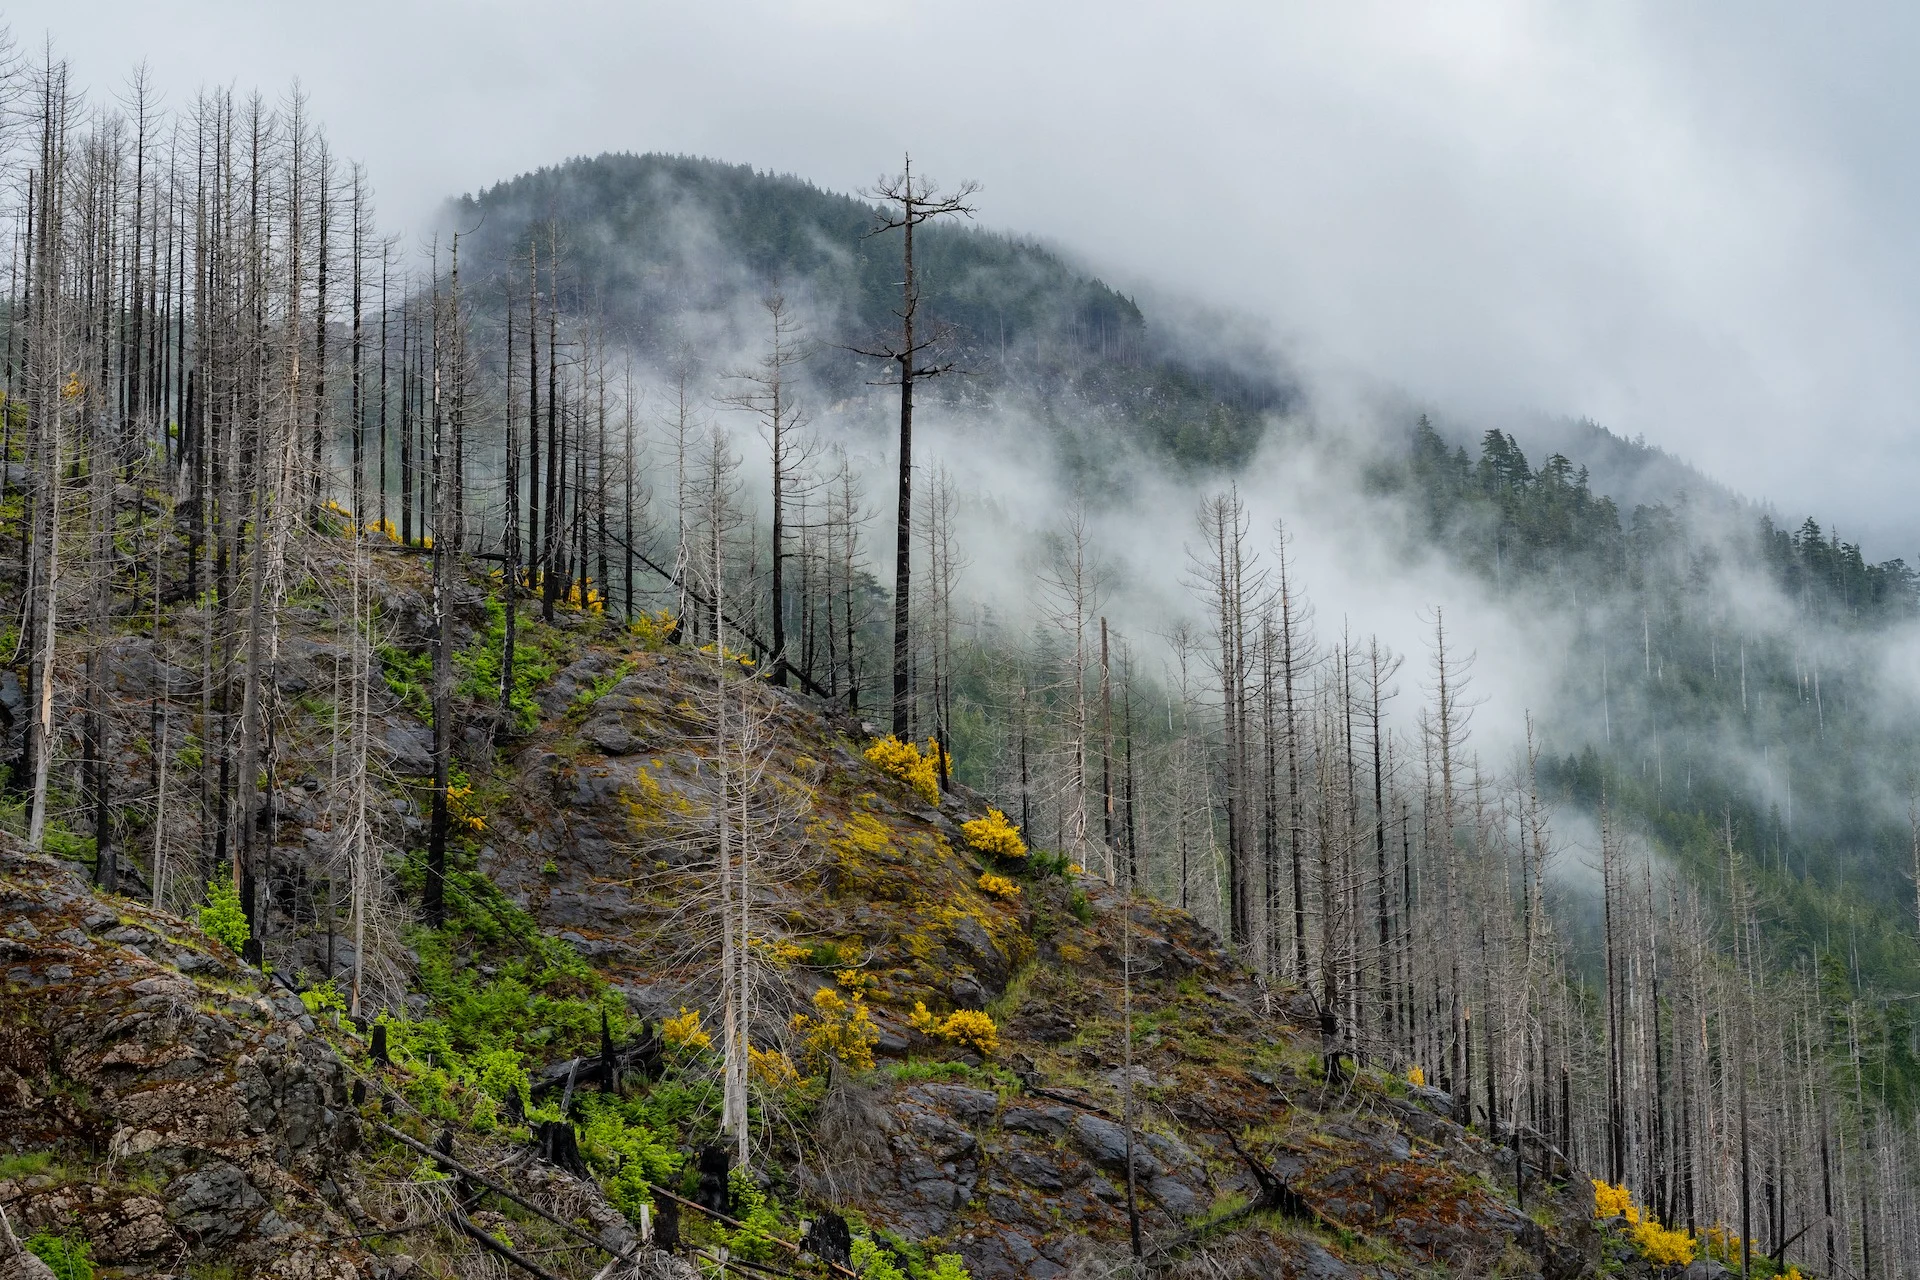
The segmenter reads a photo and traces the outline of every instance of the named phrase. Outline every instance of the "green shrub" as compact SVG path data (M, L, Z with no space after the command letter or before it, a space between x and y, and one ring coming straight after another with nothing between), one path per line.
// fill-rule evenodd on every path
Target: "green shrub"
M837 942L829 941L815 942L810 949L806 962L808 966L818 970L831 971L851 966L858 959L857 955L851 954Z
M25 1241L26 1248L48 1266L59 1280L94 1280L95 1273L89 1242L72 1236L56 1236L42 1230Z
M780 1219L778 1202L759 1190L746 1170L734 1167L729 1174L729 1183L735 1207L735 1215L743 1225L729 1234L729 1247L732 1252L749 1261L767 1261L775 1257L774 1242L780 1238Z
M386 1019L390 1056L416 1073L405 1088L410 1100L437 1118L489 1123L516 1089L526 1101L526 1064L598 1049L602 1015L616 1040L626 1033L625 1000L569 946L539 931L533 920L469 865L449 867L446 882L447 923L440 929L411 931L407 938L420 958L417 987L429 997L428 1017ZM470 849L456 855L470 860Z
M656 1128L645 1100L623 1099L595 1092L579 1098L581 1122L578 1136L583 1154L596 1171L610 1203L637 1222L641 1207L653 1202L649 1183L667 1184L680 1168L683 1160L675 1145L675 1134Z
M227 875L223 874L207 883L207 901L199 910L199 923L205 932L237 954L241 952L250 936L250 929L239 899L238 892Z
M1033 851L1024 865L1025 872L1034 879L1057 878L1064 879L1068 877L1072 860L1063 852L1047 852Z
M851 1259L862 1280L908 1280L895 1264L889 1252L869 1238L861 1237L852 1242Z
M513 684L508 696L517 732L530 732L540 722L540 712L532 693L560 669L546 642L553 634L534 619L523 615L517 620ZM452 657L457 679L456 695L477 701L498 702L506 622L505 604L490 596L486 602L488 629Z

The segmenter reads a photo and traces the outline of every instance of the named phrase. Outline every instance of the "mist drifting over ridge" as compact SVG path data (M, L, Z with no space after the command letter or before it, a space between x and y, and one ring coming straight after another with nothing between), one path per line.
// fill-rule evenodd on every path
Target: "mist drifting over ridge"
M1414 741L1436 611L1447 617L1453 653L1472 656L1473 750L1485 767L1503 774L1521 761L1529 723L1553 785L1591 810L1604 786L1576 761L1596 749L1670 805L1744 805L1740 840L1771 849L1771 865L1798 878L1902 892L1894 833L1904 820L1905 711L1920 701L1902 682L1866 696L1882 669L1901 669L1905 631L1876 624L1861 629L1794 597L1760 537L1760 508L1675 458L1584 421L1509 414L1487 420L1419 402L1389 383L1316 366L1276 344L1257 323L1152 287L1107 288L1062 248L963 228L929 233L930 309L960 314L952 343L967 376L941 380L921 405L916 471L951 477L964 562L956 587L974 636L1033 634L1044 612L1033 587L1072 512L1079 512L1102 574L1099 605L1149 678L1172 679L1167 635L1206 621L1193 585L1199 510L1207 494L1231 484L1245 496L1255 551L1269 560L1284 523L1297 586L1313 603L1319 641L1375 634L1406 661L1389 718ZM479 261L539 231L589 279L632 284L582 302L654 372L670 343L694 344L709 397L754 360L763 294L779 288L796 302L813 349L801 379L812 434L849 454L876 512L891 510L892 405L849 351L885 317L887 264L862 238L871 210L800 181L679 158L607 157L571 163L492 189L457 214L469 226L485 211ZM1608 545L1542 553L1590 559L1588 568L1507 566L1502 520L1489 509L1423 516L1420 484L1400 474L1422 416L1436 423L1448 449L1477 455L1485 431L1503 425L1524 482L1562 463L1607 510ZM1838 722L1853 721L1858 772L1852 800L1807 773L1808 757L1832 759L1827 702ZM753 504L769 483L749 419L709 405L702 412L735 436ZM636 225L627 185L663 213L636 243L607 228ZM1705 703L1676 717L1662 708L1685 668ZM788 203L766 229L751 210L775 191ZM875 564L890 558L889 521L875 521ZM1762 680L1762 663L1787 671L1792 693ZM1752 689L1726 683L1751 652ZM1631 838L1673 842L1656 824ZM1462 476L1486 472L1467 455Z

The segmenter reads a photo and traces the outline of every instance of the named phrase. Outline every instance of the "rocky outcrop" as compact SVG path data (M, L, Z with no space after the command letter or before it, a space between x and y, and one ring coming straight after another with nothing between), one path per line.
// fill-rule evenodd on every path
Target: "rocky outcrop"
M315 1189L354 1140L345 1075L296 996L274 993L183 922L120 899L96 896L75 872L49 858L0 845L0 981L4 981L5 1015L0 1021L0 1156L39 1155L0 1183L0 1206L20 1231L77 1232L92 1243L95 1262L134 1269L198 1258L228 1260L278 1276L358 1277L367 1255L348 1240L356 1231Z

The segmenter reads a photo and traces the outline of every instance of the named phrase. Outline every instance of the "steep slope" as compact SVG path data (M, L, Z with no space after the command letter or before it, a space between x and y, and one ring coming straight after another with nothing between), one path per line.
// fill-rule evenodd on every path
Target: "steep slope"
M391 1123L600 1235L631 1250L608 1201L632 1215L671 1203L648 1179L706 1198L697 1170L719 1130L716 953L710 913L718 755L711 717L724 686L733 762L753 765L729 785L751 839L755 1049L797 1067L759 1072L752 1093L753 1175L730 1188L738 1229L683 1213L682 1245L782 1261L804 1218L837 1211L896 1249L914 1275L951 1250L978 1276L1049 1276L1126 1253L1130 1163L1144 1247L1175 1274L1413 1275L1428 1272L1575 1275L1591 1263L1586 1186L1536 1137L1526 1141L1528 1215L1515 1207L1513 1150L1454 1124L1449 1098L1364 1066L1327 1077L1312 1008L1297 992L1258 988L1184 912L1127 896L1041 852L1008 859L974 851L962 826L985 807L965 791L931 801L865 759L868 731L729 665L669 644L658 627L563 611L552 628L522 619L528 727L513 733L482 696L461 699L462 817L445 927L405 929L407 993L358 1031L337 1015L347 945L298 913L270 918L268 954L283 977L265 980L186 922L87 887L80 868L10 850L0 882L0 934L8 956L0 1101L8 1143L0 1207L30 1230L85 1239L116 1275L215 1261L234 1275L504 1274L497 1250L475 1243L464 1219L558 1276L592 1275L607 1255L396 1141ZM287 708L275 902L321 871L318 801L301 774L332 733L312 698ZM415 744L403 642L388 652L394 695L377 728L388 741ZM383 586L388 617L404 620L424 603L419 562L397 559ZM328 655L325 605L314 605L287 637L289 654ZM469 654L490 638L477 591L462 598ZM403 782L383 804L404 834L414 793ZM984 1012L991 1032L955 1037L949 1016ZM325 687L318 670L290 660L282 678ZM582 1155L537 1129L568 1120ZM687 1011L702 1011L709 1043L685 1034ZM607 1047L623 1069L600 1073Z
M778 996L803 1011L815 990L864 991L888 1068L820 1099L821 1131L789 1148L794 1191L859 1210L870 1222L907 1238L949 1242L980 1275L1052 1275L1125 1239L1121 979L1130 968L1141 1143L1133 1158L1148 1243L1175 1240L1189 1224L1260 1193L1256 1174L1233 1151L1227 1134L1254 1134L1251 1149L1328 1223L1354 1237L1338 1250L1361 1273L1427 1259L1474 1273L1512 1246L1538 1270L1571 1269L1536 1225L1493 1189L1503 1154L1433 1115L1401 1085L1370 1069L1348 1083L1327 1085L1304 997L1257 990L1189 916L1076 875L1038 873L970 851L960 825L984 809L974 796L949 793L937 809L860 758L862 727L823 719L794 696L740 681L745 713L766 716L765 794L808 797L790 820L790 871L754 891L769 943L832 958L784 965ZM628 657L596 647L562 671L543 700L551 712L573 704L576 718L514 757L505 810L479 860L489 877L550 930L592 957L644 1015L665 1016L708 989L714 955L688 954L685 906L705 889L683 833L710 820L714 797L709 729L692 710L712 664L671 652ZM1247 1265L1340 1267L1306 1214L1300 1228L1222 1233ZM977 1008L994 1019L1000 1046L990 1060L916 1031L909 1020L916 1003L936 1014ZM616 685L582 709L576 692L625 671ZM982 889L982 874L1015 876L1012 899Z

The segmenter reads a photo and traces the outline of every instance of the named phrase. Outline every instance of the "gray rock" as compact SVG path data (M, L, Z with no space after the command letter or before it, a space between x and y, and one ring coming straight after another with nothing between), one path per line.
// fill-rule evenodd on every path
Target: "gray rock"
M1135 1065L1131 1069L1130 1073L1118 1067L1104 1073L1101 1078L1108 1084L1117 1089L1122 1087L1130 1074L1134 1089L1154 1089L1161 1086L1161 1080L1144 1066Z
M1070 1039L1078 1032L1077 1024L1061 1010L1031 1000L1025 1003L1014 1019L1012 1029L1019 1037L1044 1043L1059 1043Z
M570 802L575 809L584 810L607 807L616 801L625 790L632 776L632 770L624 766L617 770L606 767L577 769L572 780L574 784ZM573 841L577 852L592 841L586 830L574 832Z
M535 700L544 716L550 718L564 713L582 688L591 684L614 667L616 661L610 654L592 653L573 663L558 673L547 686L536 695Z
M1681 1273L1681 1280L1723 1280L1734 1275L1732 1271L1713 1259L1702 1257L1694 1260Z
M11 1245L6 1241L0 1238L0 1280L57 1280L57 1276L50 1266L28 1251L21 1245Z
M1137 1133L1137 1140L1143 1139L1148 1147L1165 1165L1186 1169L1197 1168L1199 1161L1193 1152L1175 1137L1155 1132Z
M957 1007L976 1010L983 1009L990 1001L989 993L974 978L964 975L960 975L953 978L948 987L949 994Z
M239 1168L221 1161L216 1161L175 1179L169 1186L165 1215L178 1230L197 1239L203 1246L227 1241L241 1234L247 1227L249 1211L265 1203Z
M1007 1177L1043 1190L1056 1191L1064 1189L1068 1184L1065 1176L1056 1162L1045 1155L1016 1149L1005 1157L1001 1164Z
M1290 1273L1304 1280L1350 1280L1358 1274L1316 1242L1307 1241L1302 1244L1303 1257L1295 1270Z
M383 743L390 758L393 772L403 775L421 775L433 771L433 735L429 728L417 721L409 719L388 719L383 737Z
M588 722L581 730L582 737L604 754L611 756L620 756L634 753L645 748L646 742L636 737L620 720L610 717L601 717Z
M973 917L962 915L950 926L948 946L952 951L975 969L977 975L991 988L997 990L1003 987L1008 971L1008 959L994 943L983 927Z
M1049 1138L1064 1135L1077 1114L1072 1108L1058 1105L1011 1108L1006 1112L1001 1121L1003 1128L1034 1133Z
M1074 1117L1070 1127L1073 1138L1095 1163L1110 1169L1118 1168L1123 1174L1126 1168L1128 1143L1126 1132L1121 1126L1098 1116L1082 1113ZM1152 1177L1159 1172L1159 1167L1148 1151L1145 1143L1136 1139L1133 1145L1133 1167L1136 1177Z
M943 1107L970 1125L982 1125L991 1120L998 1107L998 1097L990 1091L955 1085L927 1085L917 1087L911 1092L938 1106Z
M1159 1174L1149 1179L1145 1186L1146 1191L1177 1219L1185 1219L1200 1213L1206 1206L1200 1195L1185 1183L1167 1174Z
M909 1129L923 1149L928 1149L935 1162L946 1163L977 1150L977 1141L971 1132L936 1112L917 1109L908 1112L906 1117Z
M977 1280L1054 1280L1066 1274L1066 1269L1041 1254L1030 1241L1016 1231L1004 1230L1001 1234L976 1238L967 1237L958 1242L972 1274Z

